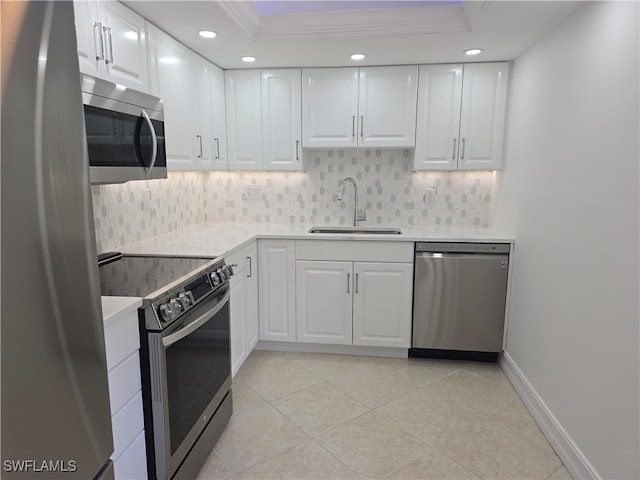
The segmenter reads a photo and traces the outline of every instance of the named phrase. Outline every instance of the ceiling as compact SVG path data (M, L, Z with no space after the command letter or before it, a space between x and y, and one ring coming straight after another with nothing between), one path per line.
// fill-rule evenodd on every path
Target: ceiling
M356 65L382 65L511 60L515 58L581 5L579 1L411 1L271 0L217 0L180 1L162 0L129 0L122 2L195 51L222 68L317 67L344 66L357 64L349 58L352 53L364 53L368 56ZM208 40L198 36L198 30L212 30L218 33L216 38ZM469 58L462 51L469 48L483 48L483 53ZM258 59L251 65L240 61L241 56L253 56Z

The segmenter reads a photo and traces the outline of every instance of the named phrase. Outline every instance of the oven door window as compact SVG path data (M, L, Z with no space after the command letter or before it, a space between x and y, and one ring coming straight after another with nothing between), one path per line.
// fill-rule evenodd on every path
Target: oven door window
M169 423L171 455L173 455L201 416L230 374L229 313L229 305L227 301L222 309L199 328L184 338L166 348L166 369L168 392Z

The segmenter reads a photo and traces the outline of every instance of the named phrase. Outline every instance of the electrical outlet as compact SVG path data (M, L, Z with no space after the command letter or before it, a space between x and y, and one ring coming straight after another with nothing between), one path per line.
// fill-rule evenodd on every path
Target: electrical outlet
M427 188L425 193L423 196L423 202L428 205L432 205L435 201L435 197L437 194L437 188L433 187L431 188Z
M255 185L251 184L249 185L245 185L244 188L244 195L246 200L249 201L258 201L260 196L260 189L258 185Z

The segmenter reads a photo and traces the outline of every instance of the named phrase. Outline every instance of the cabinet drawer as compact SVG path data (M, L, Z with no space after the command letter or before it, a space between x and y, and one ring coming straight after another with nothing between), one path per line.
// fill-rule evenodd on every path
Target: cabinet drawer
M381 241L319 240L298 240L296 244L296 260L303 260L359 261L413 263L414 247L413 242Z
M107 367L109 371L130 355L138 350L140 345L139 341L138 320L138 314L136 310L115 319L109 322L105 325L105 338Z
M133 441L139 433L143 431L144 427L142 396L140 390L136 395L125 404L112 418L112 426L114 445L114 452L111 458L116 461L125 450Z
M109 372L108 377L111 414L113 417L141 388L141 382L139 360L138 352L135 352Z
M147 470L145 440L144 432L141 432L123 453L114 463L114 472L115 480L119 480L144 479L148 478Z

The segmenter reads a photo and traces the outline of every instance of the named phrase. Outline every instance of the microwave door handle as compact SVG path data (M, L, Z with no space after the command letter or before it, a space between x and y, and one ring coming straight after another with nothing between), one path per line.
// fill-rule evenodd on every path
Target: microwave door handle
M163 338L162 339L162 343L165 348L181 340L196 330L214 316L228 303L230 296L230 292L227 291L223 298L219 301L213 309L209 310L192 322L187 325L183 328Z
M152 140L152 149L151 162L149 166L145 168L145 173L149 174L155 165L157 157L157 138L156 133L150 118L144 109L143 111L142 109L141 114L144 120L147 124L149 128L151 134ZM138 143L140 140L138 137Z

